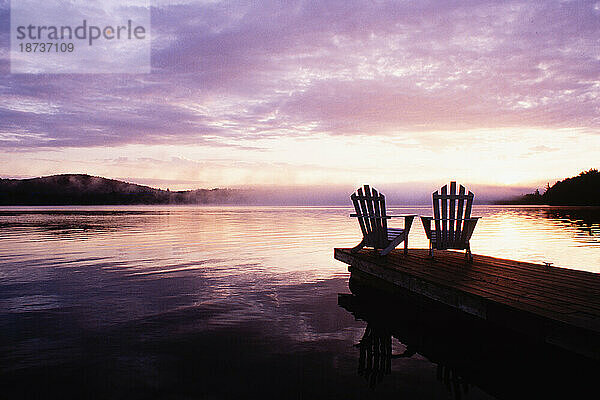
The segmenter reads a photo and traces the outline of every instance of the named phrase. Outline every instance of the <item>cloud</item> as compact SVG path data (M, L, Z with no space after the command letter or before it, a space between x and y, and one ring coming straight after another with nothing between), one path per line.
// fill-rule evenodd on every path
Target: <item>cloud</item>
M416 140L434 132L514 128L560 129L573 127L597 134L599 126L600 56L596 45L600 27L600 13L592 2L502 2L488 1L446 2L348 1L262 2L218 1L212 2L162 2L152 9L152 75L9 75L0 75L0 147L7 149L24 148L115 146L130 144L181 144L255 147L253 141L281 136L308 137L315 135L393 135ZM7 1L0 3L0 20L8 22ZM7 43L7 32L0 30L0 40Z

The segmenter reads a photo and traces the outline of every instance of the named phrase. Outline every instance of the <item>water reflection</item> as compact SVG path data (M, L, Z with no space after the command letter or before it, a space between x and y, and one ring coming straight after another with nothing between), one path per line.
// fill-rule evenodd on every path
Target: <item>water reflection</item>
M0 208L0 262L9 263L62 262L66 265L81 258L104 258L118 268L129 268L134 272L158 272L163 265L185 264L214 259L219 266L248 264L261 265L275 272L297 272L300 266L307 279L320 279L335 275L346 268L342 263L331 263L331 247L351 247L360 239L361 233L354 219L348 218L351 207L226 207L125 206L121 207ZM550 262L557 266L600 272L600 208L570 209L555 207L529 207L475 206L473 213L482 217L472 241L473 253L533 262ZM411 247L428 248L428 243L419 221L411 231ZM397 214L410 213L427 215L431 213L430 206L422 207L390 207L390 212Z
M354 315L356 319L368 322L362 338L357 345L358 374L366 379L369 386L373 388L379 384L395 369L398 374L407 364L395 365L396 360L420 356L436 364L436 377L454 399L468 398L474 386L499 399L534 398L578 398L597 391L596 380L600 371L600 363L572 354L510 331L494 326L408 293L398 293L393 296L382 293L372 288L357 276L352 276L350 283L353 294L338 294L338 304ZM404 352L393 352L394 342L404 346Z
M472 247L475 253L537 263L549 262L556 266L600 273L600 239L598 225L593 222L600 218L600 208L579 209L555 207L509 207L479 206L477 214L483 216L478 225L478 229L472 240ZM587 224L582 224L581 215L585 215Z
M388 332L381 331L368 325L360 341L356 346L360 349L360 353L358 369L358 373L366 378L369 382L369 387L374 387L376 383L380 382L385 374L391 373L391 359L392 355L391 336Z
M354 246L362 235L348 207L127 207L1 208L0 212L0 380L12 389L32 394L7 398L44 398L43 393L66 394L64 398L149 398L179 394L181 398L242 398L254 395L276 398L445 398L445 386L464 388L465 384L486 386L485 376L465 360L474 360L489 371L491 367L483 355L494 349L493 341L478 342L468 330L464 337L454 332L453 322L427 325L435 314L423 308L419 313L395 304L391 312L396 325L388 326L390 317L364 317L370 329L337 305L337 293L347 291L347 265L332 260L332 247ZM563 221L573 216L547 214L550 208L480 207L472 213L483 216L473 241L474 252L530 261L547 260L556 264L600 272L600 244L573 224ZM427 240L420 225L411 229L411 246L427 248ZM429 207L392 207L393 214L429 214ZM490 398L472 385L468 392L469 398ZM364 352L360 378L356 373L362 348ZM505 363L505 367L529 374L524 368ZM479 353L467 349L475 343L480 343ZM436 382L436 367L428 359L438 365L441 383ZM522 361L520 352L505 352ZM579 371L584 365L575 361L573 369ZM538 359L524 360L537 368ZM362 347L351 347L362 339ZM558 361L546 359L551 366Z
M410 344L405 344L405 350L401 353L397 354L393 354L392 349L392 342L395 337L393 332L389 331L389 326L374 325L369 322L360 341L356 346L359 350L358 374L364 377L371 389L372 389L383 380L384 376L392 373L392 360L403 358L411 358L417 354L417 349ZM447 390L457 400L469 394L470 384L459 374L458 370L442 363L438 363L436 367L436 377L439 382L443 383ZM340 305L352 303L352 300L349 301L340 297ZM352 305L347 310L351 311Z
M565 225L572 225L586 234L594 237L593 239L596 243L600 243L600 207L555 207L544 210L544 217L553 220L559 221Z

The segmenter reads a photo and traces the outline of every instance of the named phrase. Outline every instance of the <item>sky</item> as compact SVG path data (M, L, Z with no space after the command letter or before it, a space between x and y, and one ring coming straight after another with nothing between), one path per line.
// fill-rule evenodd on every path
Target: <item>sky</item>
M0 0L0 177L31 177L63 173L89 173L173 190L220 187L353 187L367 182L380 187L438 187L452 179L469 185L528 191L597 166L600 155L600 2L596 1L242 1L153 1L151 11L151 72L103 74L10 74L10 2Z

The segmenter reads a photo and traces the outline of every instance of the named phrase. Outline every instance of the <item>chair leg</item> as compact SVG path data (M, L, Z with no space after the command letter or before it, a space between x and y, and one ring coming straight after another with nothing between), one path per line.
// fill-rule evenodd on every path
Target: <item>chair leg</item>
M404 254L407 255L408 253L408 234L404 240Z
M402 242L402 241L407 239L407 234L406 236L400 235L390 242L389 243L385 248L381 250L380 255L384 256L388 254Z
M465 254L466 259L467 263L472 263L473 261L473 256L470 249L470 245L468 244L467 243Z
M430 240L429 247L429 257L432 259L434 259L433 248L432 242Z
M385 256L391 252L396 246L392 245L388 245L386 248L382 249L379 251L379 255L384 256Z

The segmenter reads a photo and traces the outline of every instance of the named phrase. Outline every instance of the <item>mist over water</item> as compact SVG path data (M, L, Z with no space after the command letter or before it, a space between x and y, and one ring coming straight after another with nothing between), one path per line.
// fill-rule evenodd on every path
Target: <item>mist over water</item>
M374 390L357 372L359 353L355 346L364 335L366 324L337 305L337 293L349 293L347 265L333 260L333 247L355 246L361 239L360 230L348 207L221 207L126 206L120 207L13 207L0 209L0 288L1 378L18 399L42 393L105 398L190 397L333 397L356 398L404 396L444 398L450 395L445 385L436 379L437 364L420 354L392 362L391 373ZM482 217L476 228L471 245L474 253L534 262L551 262L557 266L600 272L600 214L597 209L574 209L543 207L474 206L473 215ZM410 247L428 247L421 225L415 220L410 236ZM391 207L389 214L415 213L430 216L430 207ZM466 398L490 398L474 386ZM406 345L394 339L394 352L402 352ZM390 223L390 227L402 223L400 218Z
M264 186L242 187L238 188L244 195L244 202L259 205L315 206L346 206L348 202L348 193L354 192L361 183L354 185L326 185L292 186L280 185L275 187L271 186ZM396 184L392 183L375 184L372 186L385 193L387 205L431 205L431 193L448 182L416 182ZM544 185L520 186L508 186L480 185L469 185L468 189L476 193L475 204L490 204L500 201L514 199L525 194L534 192L536 188L543 189Z

